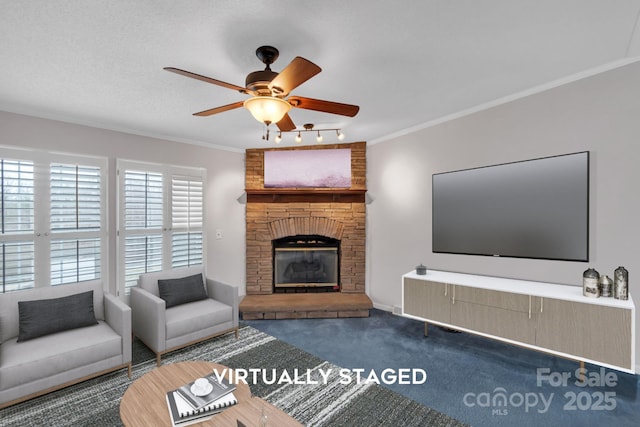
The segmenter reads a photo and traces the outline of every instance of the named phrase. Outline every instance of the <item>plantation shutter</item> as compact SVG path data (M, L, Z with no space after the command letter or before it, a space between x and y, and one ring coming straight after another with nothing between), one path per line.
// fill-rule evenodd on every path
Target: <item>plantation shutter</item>
M75 165L68 165L52 164L51 169L51 231L66 230L90 230L94 231L100 229L101 221L101 183L100 168L94 167L86 167Z
M172 247L171 262L173 268L202 264L202 254L203 200L203 183L201 177L194 177L172 176L171 204L172 224Z
M33 287L35 278L35 256L33 236L34 232L34 162L0 159L0 230L1 234L0 243L0 271L2 275L0 286L0 291L5 292Z
M118 217L118 291L126 301L131 288L136 286L140 274L202 264L206 238L203 233L205 198L205 169L138 162L118 159L118 198L119 202Z
M163 177L161 173L144 171L126 170L124 177L124 271L125 289L136 286L139 275L144 273L162 270L163 238L162 234L163 220Z
M51 202L50 207L50 226L53 238L51 242L50 252L51 274L51 284L55 285L97 279L101 277L101 238L99 233L101 226L101 168L75 165L51 164L50 175Z

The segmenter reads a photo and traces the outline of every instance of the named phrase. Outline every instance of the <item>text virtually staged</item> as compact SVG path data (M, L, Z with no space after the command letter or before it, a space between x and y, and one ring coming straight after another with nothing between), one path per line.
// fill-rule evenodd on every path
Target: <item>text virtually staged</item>
M338 383L343 384L360 383L418 385L424 384L427 380L427 374L424 369L416 368L388 368L378 371L372 369L358 368L346 369L321 368L301 370L297 368L291 369L276 369L254 368L245 369L241 368L236 370L226 369L213 371L213 375L221 380L227 376L231 382L242 382L246 384L256 384L260 382L267 384L293 384L306 385L329 384L329 378L339 377Z

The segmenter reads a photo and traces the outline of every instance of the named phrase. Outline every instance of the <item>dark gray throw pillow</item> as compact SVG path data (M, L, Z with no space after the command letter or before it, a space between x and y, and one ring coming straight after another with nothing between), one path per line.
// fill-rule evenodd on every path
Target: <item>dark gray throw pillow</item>
M158 287L159 295L166 303L166 308L190 302L202 300L208 298L204 288L202 274L196 274L196 275L175 279L158 280Z
M18 342L54 333L77 328L94 325L98 323L95 316L93 301L93 290L59 298L18 302L19 314L19 329Z

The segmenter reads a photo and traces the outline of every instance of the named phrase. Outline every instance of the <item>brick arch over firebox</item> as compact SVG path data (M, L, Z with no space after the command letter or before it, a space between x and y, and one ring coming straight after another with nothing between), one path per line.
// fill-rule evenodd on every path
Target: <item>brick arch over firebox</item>
M299 235L314 235L327 237L341 240L343 234L344 226L342 222L330 218L322 217L294 217L276 220L269 223L268 226L272 240Z

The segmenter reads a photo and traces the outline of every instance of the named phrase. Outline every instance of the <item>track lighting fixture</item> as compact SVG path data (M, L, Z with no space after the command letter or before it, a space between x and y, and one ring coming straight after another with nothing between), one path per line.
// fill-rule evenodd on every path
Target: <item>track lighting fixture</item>
M302 132L316 132L316 142L321 144L324 140L324 136L320 132L327 132L334 131L336 132L336 136L339 141L343 141L345 138L344 132L343 134L340 129L333 128L327 129L314 129L314 124L308 123L303 125L304 129L296 129L288 131L279 131L277 136L275 137L274 142L277 144L281 142L283 138L283 134L290 133L297 133L294 139L296 143L300 143L303 141ZM268 135L266 138L262 138L268 140Z

